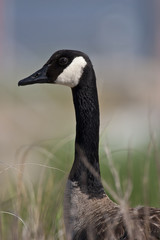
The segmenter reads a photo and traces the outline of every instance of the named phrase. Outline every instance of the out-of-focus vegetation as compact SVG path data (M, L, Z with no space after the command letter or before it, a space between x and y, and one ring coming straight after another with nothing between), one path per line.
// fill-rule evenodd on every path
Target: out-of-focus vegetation
M0 207L0 239L4 240L21 239L26 240L31 239L36 240L65 239L63 216L63 195L66 179L71 167L74 156L75 119L71 93L70 89L62 86L44 85L38 85L19 88L15 82L10 84L3 82L0 88L0 179L1 184ZM115 83L114 79L124 77L123 73L115 72L108 69L105 75L100 69L97 72L97 82L99 95L101 115L100 144L100 159L102 178L107 194L114 200L114 196L108 191L108 185L115 193L119 200L125 198L126 203L130 206L145 205L160 207L160 163L159 159L160 155L159 150L159 107L158 100L159 98L157 77L151 89L148 82L143 81L141 88L133 82L132 88L129 84ZM150 72L151 66L148 68L143 68L133 75L131 71L125 72L125 77L130 81L135 78L145 78L145 70ZM116 181L120 181L121 189L117 189ZM151 93L150 98L151 102L147 102L148 97L148 93Z
M6 164L5 168L1 171L1 175L7 175L7 181L4 193L1 197L0 224L0 239L58 239L65 239L63 219L63 195L66 178L73 162L74 144L71 136L57 142L51 140L39 143L29 146L21 147L17 153L17 157L19 157L19 161L10 165ZM107 183L115 192L120 199L123 199L127 191L129 197L125 202L131 206L146 205L160 207L160 192L159 157L159 153L155 143L152 139L147 147L139 150L129 148L113 151L107 146L110 150L110 154L106 154L105 147L102 139L100 146L100 156L101 170L103 181ZM113 171L117 171L121 185L121 193L117 190ZM37 161L33 161L35 154L40 159ZM111 194L107 192L110 196L112 198Z

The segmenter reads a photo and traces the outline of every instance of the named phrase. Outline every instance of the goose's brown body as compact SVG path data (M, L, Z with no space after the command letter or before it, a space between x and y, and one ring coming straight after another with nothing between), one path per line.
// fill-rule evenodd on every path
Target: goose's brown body
M105 195L100 198L93 197L89 198L88 194L81 191L79 187L75 184L68 182L66 188L64 205L65 219L66 230L68 239L79 240L145 240L156 240L160 239L160 209L146 207L128 208L125 204L121 207L109 199L107 195Z
M108 204L105 204L105 200L101 201L97 204L95 204L95 200L93 200L93 209L88 209L92 212L88 212L86 217L84 214L86 221L87 226L85 228L78 231L77 232L74 238L76 240L88 239L89 240L93 239L96 240L113 240L111 239L118 240L153 240L160 239L159 222L160 224L160 211L154 208L147 208L141 207L133 209L129 209L128 213L126 212L127 216L123 215L119 206L114 206L110 209L107 208ZM104 206L102 207L103 202ZM129 219L129 221L126 220Z
M73 50L60 50L53 54L46 64L38 71L27 78L20 81L18 85L25 85L39 83L54 83L66 85L71 87L76 116L76 127L75 154L73 166L69 175L65 192L64 205L64 214L67 240L160 240L160 209L145 207L139 207L132 209L128 209L124 206L119 206L115 203L111 201L105 193L100 177L99 158L98 150L99 146L99 108L95 74L90 60L87 55L81 52Z

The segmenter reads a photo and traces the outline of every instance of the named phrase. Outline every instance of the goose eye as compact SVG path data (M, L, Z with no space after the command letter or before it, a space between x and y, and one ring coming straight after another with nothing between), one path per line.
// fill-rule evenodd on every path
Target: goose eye
M61 57L58 61L59 65L64 66L68 63L69 59L68 61L68 58L64 57Z

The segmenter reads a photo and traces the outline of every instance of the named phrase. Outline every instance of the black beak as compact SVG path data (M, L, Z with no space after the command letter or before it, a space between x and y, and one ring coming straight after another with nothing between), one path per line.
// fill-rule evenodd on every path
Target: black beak
M51 83L46 75L48 69L48 65L44 65L42 68L31 75L29 77L25 78L22 80L18 82L18 86L22 86L27 85L39 83Z

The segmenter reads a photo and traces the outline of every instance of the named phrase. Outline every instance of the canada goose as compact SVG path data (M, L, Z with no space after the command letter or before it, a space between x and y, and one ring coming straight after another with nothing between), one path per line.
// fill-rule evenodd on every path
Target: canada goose
M124 239L129 240L160 239L160 209L145 207L129 208L126 215L124 214L121 207L109 199L104 190L100 177L99 157L98 153L99 139L99 108L96 82L96 78L92 64L88 56L82 52L73 50L61 50L54 53L44 66L39 70L30 76L18 82L19 87L20 86L38 83L48 83L65 85L70 87L72 91L74 105L75 109L76 121L75 155L74 162L67 181L65 193L64 210L64 217L67 240L118 240Z

